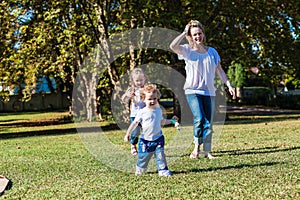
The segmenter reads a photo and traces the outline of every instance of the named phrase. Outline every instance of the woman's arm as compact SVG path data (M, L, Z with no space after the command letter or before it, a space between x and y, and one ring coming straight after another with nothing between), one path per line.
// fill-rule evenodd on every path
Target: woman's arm
M182 33L173 40L170 45L171 50L172 50L177 54L183 55L182 54L182 50L180 46L180 43L185 36L187 34L184 32Z
M188 25L190 24L186 25L185 30L171 42L170 47L176 54L178 54L182 55L182 50L180 46L180 43L184 37L185 37L188 32L190 25Z
M229 91L232 96L233 99L237 98L236 97L235 90L230 83L230 81L228 79L226 74L221 66L221 64L219 63L216 70L217 70L217 73L218 75L226 86L228 87Z

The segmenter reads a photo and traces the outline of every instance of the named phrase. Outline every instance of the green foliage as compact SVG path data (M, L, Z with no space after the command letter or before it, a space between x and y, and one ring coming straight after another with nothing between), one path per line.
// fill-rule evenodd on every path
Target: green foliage
M300 79L296 79L292 81L293 86L294 84L295 89L300 89Z
M243 89L243 93L242 97L243 101L240 105L254 105L261 106L276 107L282 109L286 109L299 110L300 108L300 95L296 94L284 94L279 93L276 95L274 95L274 92L270 89L266 87L244 87Z
M280 107L282 109L287 109L300 110L300 95L296 95L278 94L275 100L276 106Z
M272 91L269 88L265 87L244 87L243 92L243 104L248 105L253 105L274 106L273 101Z
M82 69L83 60L89 55L96 44L104 44L107 53L111 47L104 41L115 34L136 28L151 27L158 27L167 28L181 32L190 19L198 19L204 24L207 38L207 45L215 47L222 57L222 65L226 72L233 61L240 60L243 70L238 68L233 76L237 77L236 85L243 85L244 76L241 72L255 66L259 68L260 76L269 87L276 87L282 79L283 75L292 76L299 67L299 2L279 1L261 1L254 3L250 1L183 1L179 0L171 1L146 0L138 1L133 0L125 1L79 1L75 0L47 1L28 0L18 1L7 0L0 3L0 36L0 82L4 82L12 88L18 86L23 97L29 98L39 77L45 76L54 77L59 83L61 88L67 91L71 99L75 78L79 69L89 72L89 68ZM109 72L98 84L97 88L108 88L111 92L122 74L136 66L151 62L157 62L170 65L180 71L184 71L176 58L168 52L145 49L140 49L121 56L118 60L106 68ZM296 73L295 80L299 80L300 74ZM107 98L112 94L107 92ZM22 84L27 84L23 88ZM106 63L105 59L101 62Z
M228 73L228 77L231 83L236 87L241 87L245 86L246 82L246 74L245 69L242 64L234 61L232 61L230 67L229 65Z
M236 85L237 87L241 87L245 85L246 79L245 71L244 70L244 66L243 68L242 64L238 63L235 63L235 71Z
M296 76L292 76L288 77L285 81L285 86L289 89L293 89L291 90L296 89L300 89L300 79L295 77Z

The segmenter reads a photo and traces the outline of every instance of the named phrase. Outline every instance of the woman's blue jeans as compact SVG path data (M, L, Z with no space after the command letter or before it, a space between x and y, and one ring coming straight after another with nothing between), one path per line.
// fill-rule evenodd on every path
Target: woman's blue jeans
M213 123L213 119L215 103L215 97L213 96L207 96L196 94L186 94L186 97L191 110L193 115L193 123L194 139L194 143L200 145L203 143L203 150L208 152L211 151L212 135L213 131L212 127Z
M138 142L139 137L140 133L140 131L141 127L139 126L137 126L132 132L130 136L130 142L132 145L136 145ZM130 123L132 123L134 121L135 117L130 117Z

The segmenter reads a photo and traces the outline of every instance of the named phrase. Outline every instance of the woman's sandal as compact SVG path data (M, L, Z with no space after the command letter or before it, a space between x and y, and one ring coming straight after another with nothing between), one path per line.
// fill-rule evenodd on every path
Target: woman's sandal
M199 157L199 152L195 153L194 151L190 154L190 158L193 159L198 159Z
M138 153L135 145L132 145L131 148L131 154L134 156L138 155Z
M216 159L216 157L212 156L210 153L206 152L204 152L204 158L212 159Z

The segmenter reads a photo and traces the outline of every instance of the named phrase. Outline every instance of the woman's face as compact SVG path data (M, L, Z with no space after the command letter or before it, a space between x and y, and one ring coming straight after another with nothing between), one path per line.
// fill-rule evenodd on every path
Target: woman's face
M191 35L192 39L195 44L203 44L203 41L205 36L201 28L197 27L191 27L190 30Z

